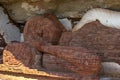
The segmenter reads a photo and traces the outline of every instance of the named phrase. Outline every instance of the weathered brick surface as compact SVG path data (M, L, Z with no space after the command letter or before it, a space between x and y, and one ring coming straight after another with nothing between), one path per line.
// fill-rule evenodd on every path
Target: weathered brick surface
M60 45L76 46L79 46L84 47L90 50L92 50L99 55L100 55L104 62L105 61L114 61L120 64L120 55L119 57L120 49L119 51L120 47L120 31L119 29L111 28L101 25L99 22L95 21L96 22L92 22L87 24L79 30L75 32L71 33L73 32L64 32L60 40Z
M63 72L72 72L70 70L65 67L64 67L68 62L62 59L55 56L49 54L43 53L42 60L42 64L43 68L45 68L47 70L53 71L57 71L60 72L58 71ZM37 41L33 41L29 43L29 44L33 46L37 49L39 50L39 47L41 47L41 45L49 45L47 43L41 40Z
M79 47L74 47L58 46L42 46L38 48L40 49L39 50L50 54L60 58L68 62L66 67L72 71L79 74L83 76L91 75L95 75L99 73L101 66L101 61L99 57L92 52L87 50L88 49L86 49Z
M65 66L68 62L64 60L62 60L62 59L52 55L48 54L44 54L43 57L43 67L48 70L60 72L72 72L70 70L65 67Z
M53 15L48 15L46 16L40 16L34 17L27 21L27 22L24 29L24 35L25 41L38 40L42 38L43 40L49 43L56 44L57 44L59 40L63 30L62 27L63 29L62 23L61 25L57 18Z
M32 68L38 68L38 65L40 68L40 64L35 62L39 62L36 60L36 53L37 53L36 49L35 49L32 47L31 47L25 43L14 43L16 42L9 44L5 47L3 54L3 64L7 65L8 66L14 66L12 67L17 66L21 66L21 65Z

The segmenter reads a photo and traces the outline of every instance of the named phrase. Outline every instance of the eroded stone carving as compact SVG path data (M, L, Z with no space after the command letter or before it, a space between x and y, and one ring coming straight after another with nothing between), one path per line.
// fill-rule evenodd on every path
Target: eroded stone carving
M77 73L83 76L94 75L98 74L101 68L101 61L99 57L95 54L93 52L89 51L86 49L79 47L75 47L59 46L44 46L40 45L35 47L39 50L50 54L65 60L68 62L66 67L72 71Z
M39 46L39 41L43 41L42 43L48 42L50 44L58 44L58 42L61 36L62 32L66 31L65 27L62 25L55 15L51 14L47 14L47 15L40 17L36 17L32 18L29 20L28 21L25 26L24 30L24 34L25 42L26 42L32 45L33 47L33 43ZM59 59L54 56L49 55L45 54L43 54L43 67L49 70L62 71L64 71L63 67L62 67L63 65L61 64L67 63L63 60ZM51 61L47 60L49 59L51 60L51 57L53 58L55 58ZM57 62L58 62L60 66L58 68L57 65L58 65ZM56 64L54 61L54 60L56 60ZM47 56L47 58L44 57ZM49 64L50 63L52 64Z
M43 40L49 43L56 44L57 44L60 38L62 31L61 27L59 27L63 24L59 24L61 23L57 20L59 19L57 19L53 16L51 15L49 15L45 17L41 16L37 17L39 16L30 19L26 24L24 30L24 37L25 41L38 40L42 38Z
M106 27L101 24L97 21L93 22L87 24L79 30L75 32L71 33L73 32L64 32L60 40L60 45L69 46L80 46L88 49L93 51L99 55L101 57L102 61L112 61L116 62L120 64L120 58L119 54L120 52L119 48L120 50L120 44L119 46L120 40L120 30L118 29Z
M50 78L55 78L57 80L78 80L82 78L82 77L77 74L73 73L65 73L61 72L49 71L42 69L43 70L41 71L39 71L39 69L41 70L41 69L40 63L39 60L41 57L39 53L38 55L36 49L32 47L28 44L26 43L22 43L14 42L12 43L7 45L3 53L3 64L0 64L0 71L6 71L18 73L26 74L30 75L28 74L34 75L46 77L49 79ZM41 79L43 79L42 77Z
M52 71L63 72L73 72L64 65L66 65L69 63L63 59L57 57L49 54L43 54L43 67L48 70Z
M24 31L25 42L29 43L31 45L37 49L42 52L43 51L45 56L46 53L52 53L50 54L56 57L56 60L58 56L60 58L62 62L59 64L61 64L65 67L63 68L68 68L70 71L75 72L83 76L93 75L97 75L99 73L101 66L101 61L99 57L95 54L92 52L90 52L86 49L79 47L71 47L67 46L69 47L61 46L50 46L48 43L54 44L54 42L58 42L59 39L62 32L66 30L62 27L56 27L58 26L56 25L61 26L57 24L60 24L59 21L56 22L57 19L52 15L48 15L46 16L45 14L45 17L35 17L29 20L26 25ZM43 48L41 51L41 45ZM46 46L42 46L43 45L48 45ZM62 58L64 60L66 61L63 61L62 60ZM52 23L55 22L55 24ZM57 39L56 40L56 41L53 40ZM62 63L65 62L65 64ZM88 69L91 68L90 70ZM45 48L45 52L44 50ZM57 64L56 65L57 67Z
M11 66L14 67L25 66L30 68L34 68L38 69L38 66L40 69L40 52L38 56L37 53L38 53L36 49L30 46L26 43L21 43L13 42L15 43L8 44L5 48L3 54L3 64L9 67Z

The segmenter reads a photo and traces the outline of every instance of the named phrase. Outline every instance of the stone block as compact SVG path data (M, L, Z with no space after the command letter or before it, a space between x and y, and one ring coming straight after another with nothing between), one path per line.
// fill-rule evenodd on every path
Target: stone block
M120 40L120 31L119 29L111 28L110 28L106 26L104 26L97 21L95 21L90 23L89 23L85 25L79 30L75 32L65 32L63 33L59 42L59 45L74 46L79 46L89 49L87 50L91 50L93 51L101 57L103 61L114 61L120 64L120 55L119 57L120 49L119 51L120 45L119 46Z
M34 48L25 43L21 43L13 42L15 43L8 44L5 48L3 52L3 64L9 67L14 67L25 66L26 67L39 69L40 67L40 59L41 57L40 52L38 55L38 51Z
M64 63L64 67L65 67L71 71L81 75L81 76L96 75L100 72L101 66L101 59L93 52L81 47L75 47L71 46L73 47L67 46L41 46L37 49L40 49L38 50L52 55L62 59L68 62L65 64Z
M54 15L49 15L45 16L38 16L34 17L27 21L27 22L24 29L24 37L25 41L40 40L41 38L45 41L52 44L57 44L61 36L62 32L63 28L62 30L63 26L62 25Z
M52 71L63 72L72 72L70 70L65 67L64 67L67 63L68 62L62 59L49 54L44 54L43 57L43 67L48 70Z

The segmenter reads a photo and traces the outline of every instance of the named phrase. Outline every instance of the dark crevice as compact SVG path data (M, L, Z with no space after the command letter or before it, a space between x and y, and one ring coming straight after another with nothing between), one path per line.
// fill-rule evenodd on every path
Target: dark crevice
M26 22L22 23L18 23L19 27L21 33L23 33L24 27Z
M40 58L41 63L42 64L40 64L42 68L44 68L43 63L43 58L44 54L45 53L41 52L41 60Z
M9 17L7 18L11 21L7 24L12 23L15 25L16 25L17 29L18 27L21 33L23 32L23 28L20 26L24 26L26 22L20 23L19 23L11 18L9 13L7 9L6 9L4 5L0 4L0 8L1 6L4 10L4 13Z

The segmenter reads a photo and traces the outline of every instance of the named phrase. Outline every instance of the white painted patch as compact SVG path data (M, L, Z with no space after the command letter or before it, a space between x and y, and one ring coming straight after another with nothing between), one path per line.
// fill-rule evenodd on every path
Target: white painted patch
M12 41L20 41L20 30L12 23L10 23L10 21L8 17L9 16L4 13L4 10L1 6L0 8L0 34L3 35L3 39L4 38L6 43L10 43Z
M120 76L120 65L114 62L103 62L102 65L103 66L102 71L106 74L119 74Z
M35 11L39 10L38 6L29 5L28 3L24 2L23 2L21 7L25 9L27 11Z
M71 31L72 29L72 25L71 21L66 18L62 19L59 19L59 20L65 27L68 31Z
M21 4L21 8L25 9L27 11L26 14L28 16L35 16L32 14L42 14L46 13L46 9L39 8L39 4L38 6L34 5L30 5L29 3L24 2Z
M72 31L76 31L82 27L87 23L89 23L93 21L99 20L101 24L106 25L104 26L115 28L120 29L120 12L113 11L105 9L97 8L93 9L92 9L87 12L82 18L78 24L72 29Z
M21 33L21 37L20 42L24 42L24 38L23 33Z

